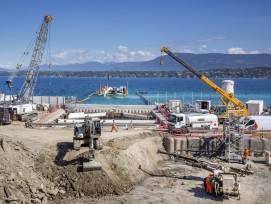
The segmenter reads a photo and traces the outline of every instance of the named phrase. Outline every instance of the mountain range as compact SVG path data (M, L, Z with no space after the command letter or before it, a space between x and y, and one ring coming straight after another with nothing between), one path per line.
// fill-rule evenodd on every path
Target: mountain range
M193 67L198 70L223 69L245 68L264 67L271 67L271 54L228 54L212 53L202 54L180 53L174 53L178 56ZM164 62L163 66L160 65L161 56L149 61L139 62L103 63L97 62L88 62L79 64L59 65L53 65L51 69L53 71L161 71L161 69L164 71L184 71L185 69L177 62L168 55L165 55L161 58Z

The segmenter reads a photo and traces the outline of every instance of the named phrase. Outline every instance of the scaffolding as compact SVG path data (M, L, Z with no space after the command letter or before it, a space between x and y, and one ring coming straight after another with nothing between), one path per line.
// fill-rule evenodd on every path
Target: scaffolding
M225 143L225 159L229 162L240 162L244 163L245 161L243 156L244 150L244 135L240 129L241 118L240 117L236 117L230 116L230 117L225 119L223 126L223 130Z
M77 99L76 96L68 96L66 102L66 108L68 112L75 112L76 110Z

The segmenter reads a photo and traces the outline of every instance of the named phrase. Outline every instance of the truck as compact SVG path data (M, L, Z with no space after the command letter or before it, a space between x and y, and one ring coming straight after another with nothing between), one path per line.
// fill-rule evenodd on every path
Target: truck
M180 114L170 113L168 119L168 124L170 133L178 132L179 133L186 133L188 132L188 128L199 128L207 130L214 129L218 129L218 124L219 126L217 115L213 114L190 113L178 113Z
M239 124L240 129L252 131L251 130L262 132L271 132L271 116L248 116L244 118L240 125Z

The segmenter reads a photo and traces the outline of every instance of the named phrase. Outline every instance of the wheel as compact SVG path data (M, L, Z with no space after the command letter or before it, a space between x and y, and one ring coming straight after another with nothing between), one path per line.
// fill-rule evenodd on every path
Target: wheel
M210 126L208 125L206 126L204 126L204 130L210 130Z

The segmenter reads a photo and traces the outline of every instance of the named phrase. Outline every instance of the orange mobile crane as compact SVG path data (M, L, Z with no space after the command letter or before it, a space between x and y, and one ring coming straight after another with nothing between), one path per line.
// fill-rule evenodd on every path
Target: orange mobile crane
M187 69L204 82L209 86L216 92L221 95L220 100L222 101L223 105L217 106L215 108L215 113L218 117L219 121L221 122L230 115L239 116L247 116L248 112L245 105L240 101L236 98L235 98L233 93L228 93L226 92L221 88L205 76L204 75L200 73L191 66L185 62L166 47L162 47L161 52L165 52L166 53L174 59L181 64ZM163 64L163 62L161 59L160 63Z

